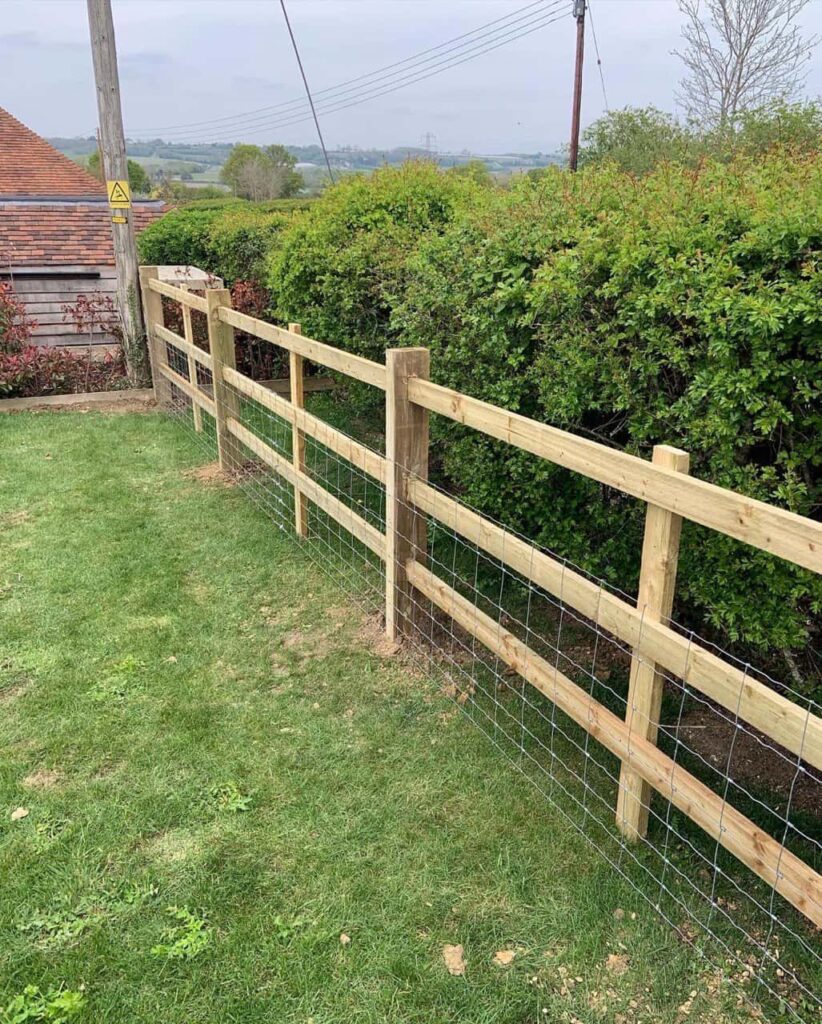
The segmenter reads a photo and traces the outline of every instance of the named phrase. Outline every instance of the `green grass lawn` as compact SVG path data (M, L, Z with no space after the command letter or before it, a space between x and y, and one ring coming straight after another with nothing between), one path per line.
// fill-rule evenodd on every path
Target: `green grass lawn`
M503 761L496 749L439 694L435 683L373 644L374 629L295 542L272 526L236 488L206 485L190 472L204 457L176 424L157 414L108 416L92 412L0 416L0 1008L0 1021L72 1019L117 1024L404 1022L615 1022L736 1021L750 1018L716 976L555 811ZM464 946L465 974L450 975L443 958L445 945ZM494 962L498 950L515 953L508 967Z

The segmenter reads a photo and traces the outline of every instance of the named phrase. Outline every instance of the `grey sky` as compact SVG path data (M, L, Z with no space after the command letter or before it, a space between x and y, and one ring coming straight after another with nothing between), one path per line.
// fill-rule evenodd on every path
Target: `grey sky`
M194 141L224 140L302 144L317 141L311 122L269 127L280 112L262 115L261 120L171 130L167 127L225 118L303 98L301 84L277 0L114 0L125 121L128 134ZM553 150L567 139L575 26L570 14L573 0L560 0L561 20L450 70L355 107L321 116L327 143L382 147L419 144L424 132L434 133L437 149L482 152ZM387 65L524 7L528 0L290 0L289 11L312 88L316 91ZM40 133L48 135L88 134L94 130L96 115L85 0L0 0L0 104ZM591 0L610 106L648 104L672 110L681 63L670 53L679 43L680 16L674 0ZM604 102L589 32L583 106L584 124L600 115ZM805 31L822 35L822 0L813 0L800 19ZM810 67L807 94L822 95L822 51L818 51Z

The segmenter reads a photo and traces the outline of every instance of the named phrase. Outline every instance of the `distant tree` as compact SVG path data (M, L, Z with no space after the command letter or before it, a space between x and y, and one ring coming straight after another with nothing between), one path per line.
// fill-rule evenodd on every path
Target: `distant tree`
M803 38L794 20L810 0L679 0L679 7L687 20L681 32L687 47L674 52L685 64L688 74L681 84L680 102L691 119L702 127L713 129L733 126L741 112L759 107L773 99L788 100L796 93L806 77L805 65L818 41L817 37Z
M484 161L477 159L472 159L463 164L457 164L448 169L448 173L458 177L469 178L478 184L488 186L494 184L494 178Z
M151 192L152 198L161 199L172 205L181 206L197 200L216 199L226 199L230 198L224 189L215 185L188 185L182 181L173 181L164 177Z
M129 184L132 193L136 195L148 195L151 190L151 183L148 173L136 160L128 159L127 163ZM89 155L87 167L89 171L100 180L104 180L101 171L99 150Z
M239 144L234 146L220 173L220 178L239 197L255 201L294 196L303 188L303 177L295 170L296 160L283 146L273 145L263 148L249 144Z
M692 163L698 159L699 145L697 137L669 114L649 106L642 108L628 107L610 112L595 121L584 130L580 152L580 165L612 161L625 171L639 175L648 174L659 162Z

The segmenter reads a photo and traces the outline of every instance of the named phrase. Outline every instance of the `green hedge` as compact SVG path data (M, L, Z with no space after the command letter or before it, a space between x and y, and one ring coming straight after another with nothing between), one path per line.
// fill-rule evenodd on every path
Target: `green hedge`
M310 207L312 200L302 199L276 200L255 204L232 198L196 201L170 212L143 231L138 240L140 262L146 264L189 264L214 273L231 283L240 280L261 281L265 274L265 261L280 232L289 224L294 215Z
M428 345L435 380L541 420L577 431L648 458L653 444L666 442L689 450L695 475L808 515L818 515L822 493L822 161L775 153L762 159L704 166L699 173L665 166L641 182L612 168L592 168L574 177L557 169L505 192L479 188L452 197L442 176L424 179L418 171L357 180L329 194L284 232L271 258L267 281L279 316L302 321L307 332L375 359L389 345ZM472 503L623 588L636 589L643 517L640 503L452 424L434 423L435 452L447 478ZM685 531L677 616L762 650L803 649L819 630L822 578L699 527Z

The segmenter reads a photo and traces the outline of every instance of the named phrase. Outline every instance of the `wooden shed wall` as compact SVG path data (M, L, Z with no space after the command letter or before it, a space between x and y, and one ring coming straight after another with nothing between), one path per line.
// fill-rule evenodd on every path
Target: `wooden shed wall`
M93 331L79 334L70 316L65 314L63 306L75 304L81 295L99 293L110 296L114 301L116 296L115 268L111 266L81 267L77 266L18 270L9 275L0 273L0 280L10 280L29 317L37 324L32 334L32 340L39 345L65 347L114 344L116 340L96 326Z

